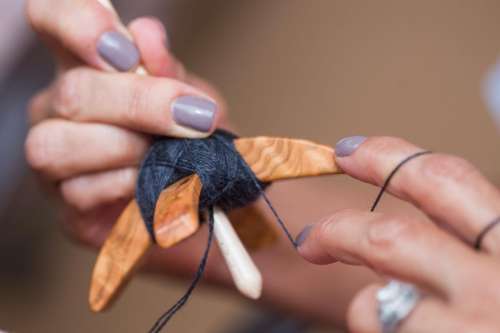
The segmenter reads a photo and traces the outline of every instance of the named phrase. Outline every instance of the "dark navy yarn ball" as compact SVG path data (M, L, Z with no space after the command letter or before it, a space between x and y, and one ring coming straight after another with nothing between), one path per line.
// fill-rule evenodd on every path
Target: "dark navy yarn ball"
M148 152L143 162L139 173L136 191L136 199L147 227L151 234L156 203L161 192L170 185L185 177L196 173L200 178L202 185L200 197L200 212L208 207L216 205L226 210L243 206L257 199L267 185L259 181L233 145L233 140L237 137L233 134L222 130L217 130L210 137L202 139L191 139L157 138Z

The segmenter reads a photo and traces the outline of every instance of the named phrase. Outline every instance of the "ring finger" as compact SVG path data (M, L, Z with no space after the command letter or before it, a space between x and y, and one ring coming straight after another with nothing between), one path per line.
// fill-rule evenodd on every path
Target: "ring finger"
M102 205L122 200L130 199L133 196L138 173L137 167L127 167L125 168L117 169L90 174L86 174L65 180L60 185L61 194L64 201L81 212L89 211Z
M26 152L27 160L33 168L51 180L59 180L66 179L75 175L131 166L137 166L148 149L149 141L146 136L141 134L117 127L108 125L89 123L78 123L57 119L52 119L41 122L30 130L26 142Z
M426 333L430 332L453 333L462 331L464 327L462 319L441 300L429 295L420 299L411 312L406 317L401 320L397 329L397 333ZM349 328L351 332L362 333L382 333L381 324L377 314L378 310L377 294L382 286L372 285L360 291L351 303L348 312L347 319Z

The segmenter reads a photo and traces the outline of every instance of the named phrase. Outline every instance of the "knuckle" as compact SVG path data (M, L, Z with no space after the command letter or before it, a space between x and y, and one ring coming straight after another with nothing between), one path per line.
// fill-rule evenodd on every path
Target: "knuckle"
M90 52L94 47L96 41L104 30L111 28L113 20L111 11L106 9L96 1L74 1L70 7L61 8L57 15L59 19L54 20L56 34L69 45L78 46L79 48L86 49ZM81 26L85 26L84 30Z
M28 103L27 110L28 115L30 123L30 124L34 124L35 123L41 118L43 111L43 106L44 92L40 92L31 98Z
M48 172L57 168L56 157L61 155L57 153L61 150L61 143L64 142L64 132L57 126L49 122L42 122L31 129L28 134L25 143L25 149L26 159L29 165L35 170L42 172Z
M78 179L73 179L62 182L60 188L61 194L63 199L65 203L74 208L79 212L83 212L91 208L90 207L87 201L84 196L82 197L81 193L84 193L81 191L81 180L77 178Z
M149 128L161 128L168 132L172 125L170 118L163 112L158 112L158 110L163 110L169 107L172 101L177 97L187 93L194 93L192 87L190 91L188 86L176 80L165 78L142 77L134 75L124 74L122 75L128 75L129 80L124 94L125 98L125 106L123 110L123 117L125 122L131 124L132 127Z
M194 93L193 88L192 88L188 86L184 83L182 83L179 81L171 79L165 79L161 81L161 83L157 85L156 89L160 90L168 91L167 95L169 99L172 99L181 95L188 93Z
M409 219L404 220L400 217L384 215L380 215L373 220L368 228L366 239L366 244L367 250L373 254L373 258L383 261L384 260L391 257L394 253L398 251L402 244L407 243L413 239L418 231L418 227L417 223Z
M80 113L81 107L81 98L82 90L85 86L84 82L88 73L86 70L76 68L69 71L59 78L56 84L53 97L53 107L56 114L62 117L70 119L76 119Z
M402 146L406 146L411 145L407 141L401 138L396 137L384 136L372 138L368 138L370 145L370 150L374 156L378 156L379 155L386 156L394 152L395 148L401 147Z
M40 170L45 168L48 162L46 150L46 145L48 133L42 123L32 128L28 133L25 143L25 149L26 159L28 163L32 168L36 170Z
M444 154L433 154L424 159L420 167L425 177L435 182L442 183L460 183L471 176L470 175L477 172L475 167L471 163L464 159L456 156Z
M339 231L345 218L352 214L353 214L354 210L350 209L343 209L330 216L326 219L320 223L318 230L318 239L317 239L320 244L327 244L331 243L330 239L335 238L335 236Z
M126 95L128 98L126 105L124 117L128 123L137 124L141 125L143 119L147 118L148 115L153 114L152 106L150 105L150 101L153 95L155 80L151 80L150 78L138 77L131 77L130 91Z

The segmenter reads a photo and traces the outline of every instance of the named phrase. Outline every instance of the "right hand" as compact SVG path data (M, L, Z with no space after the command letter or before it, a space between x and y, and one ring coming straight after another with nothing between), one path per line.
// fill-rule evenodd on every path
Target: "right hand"
M165 47L167 36L161 22L152 18L141 18L132 22L127 29L123 28L115 14L95 0L29 0L27 7L28 20L53 51L58 65L57 75L52 84L34 97L29 108L31 127L26 142L26 154L28 162L44 181L52 185L63 200L63 226L72 236L85 244L97 247L101 245L114 221L125 205L133 196L139 165L150 144L152 135L198 138L208 136L220 122L223 112L221 101L208 84L190 75ZM151 76L142 76L132 73L123 73L116 70L134 70L140 58Z
M472 246L486 227L498 219L500 212L500 190L490 182L469 162L455 156L435 153L423 156L413 160L403 166L388 185L387 191L395 196L416 206L431 219L423 219L421 215L394 215L356 210L346 210L338 211L322 221L306 228L298 239L298 251L307 261L322 265L339 262L351 265L363 265L382 275L392 277L413 283L425 292L425 296L402 324L397 332L499 332L500 284L498 280L500 273L500 227L496 226L487 233L481 247L482 252L475 251ZM358 137L340 141L337 147L337 162L346 174L356 179L382 187L387 176L405 158L424 150L404 140L388 137L372 137L365 140ZM381 331L377 313L376 295L379 288L378 283L367 287L354 298L347 316L348 324L352 332L363 333L376 333Z

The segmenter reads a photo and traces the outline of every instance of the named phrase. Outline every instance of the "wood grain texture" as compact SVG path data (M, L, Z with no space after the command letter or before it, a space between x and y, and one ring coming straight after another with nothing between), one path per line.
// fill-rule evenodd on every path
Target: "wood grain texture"
M195 174L182 179L166 188L160 195L156 205L154 217L154 230L157 243L162 247L167 248L175 244L192 235L199 227L199 199L202 186L199 176Z
M89 302L92 310L101 311L109 304L129 278L152 243L145 227L135 200L133 200L123 212L101 250L95 266L91 284ZM234 141L236 148L260 180L265 181L340 173L341 171L335 163L334 150L330 147L316 144L308 141L282 138L257 137L238 139ZM202 185L197 174L185 178L170 186L161 193L155 210L154 223L155 236L162 247L170 247L195 233L199 226L198 207ZM238 234L249 248L255 249L272 242L277 238L275 229L270 226L261 212L252 205L230 213Z
M335 162L335 153L333 148L324 145L320 145L309 141L284 138L264 137L257 137L253 138L239 138L234 141L235 147L256 175L262 181L273 181L283 179L341 173L340 169Z
M266 217L261 208L255 202L244 207L235 209L228 212L228 216L243 244L251 251L259 249L273 244L278 238L277 230Z
M112 301L123 287L139 264L141 259L152 244L150 236L142 220L138 206L135 200L132 200L123 212L112 229L107 239L101 249L94 267L91 282L89 296L89 304L91 309L96 312L104 310Z

